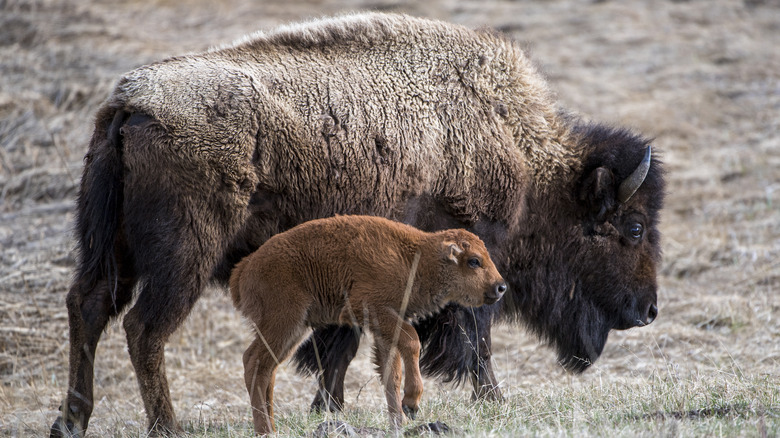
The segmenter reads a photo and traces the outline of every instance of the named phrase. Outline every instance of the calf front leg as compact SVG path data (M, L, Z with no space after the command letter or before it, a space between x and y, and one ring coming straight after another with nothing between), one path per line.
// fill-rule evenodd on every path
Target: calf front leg
M423 391L423 384L419 367L420 345L420 341L416 331L410 323L403 322L398 339L398 348L404 364L404 394L402 402L402 407L404 411L410 418L414 419L418 410Z
M377 336L375 340L374 353L374 360L379 372L382 384L384 388L390 422L392 427L400 428L406 420L405 414L402 409L400 389L402 374L402 366L400 354L396 350L392 348L390 343L382 339Z
M390 385L390 380L385 380L386 394L388 398L388 406L392 422L397 426L403 423L406 414L413 418L418 410L423 390L423 384L419 367L420 343L416 330L408 322L404 321L393 311L388 311L377 316L376 323L374 329L378 347L382 347L384 355L390 353L387 369L388 373L394 372L393 366L397 366L399 375L396 387ZM400 363L392 365L396 362L402 362L405 374L404 385L404 395L401 405L397 406L400 396ZM393 375L389 373L386 379ZM397 348L397 354L393 350Z

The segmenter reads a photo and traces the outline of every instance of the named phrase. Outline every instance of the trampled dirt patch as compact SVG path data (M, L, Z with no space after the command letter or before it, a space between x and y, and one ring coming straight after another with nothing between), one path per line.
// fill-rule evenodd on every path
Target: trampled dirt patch
M669 193L663 220L665 262L661 271L658 320L649 327L614 333L600 361L577 382L628 382L657 373L704 376L734 375L766 376L776 386L780 375L780 49L780 4L776 1L699 0L679 1L455 1L412 2L340 0L330 1L169 0L89 1L69 0L0 0L0 321L0 434L46 434L67 384L67 314L64 301L74 261L72 235L73 203L95 111L120 73L147 62L232 41L245 34L287 22L354 10L396 11L500 30L525 43L566 107L595 120L629 126L654 138L668 169ZM209 292L168 346L167 366L178 417L188 422L247 422L248 405L241 376L241 353L249 341L249 332L222 292ZM114 324L99 345L96 366L96 406L90 426L93 431L142 430L145 418L120 325ZM553 354L518 327L498 328L494 341L496 368L508 395L533 390L542 382L566 385L572 381L556 367ZM347 404L383 408L383 401L365 350L348 373ZM277 379L279 410L307 410L315 382L297 376L287 367ZM427 381L426 397L434 397L451 387Z

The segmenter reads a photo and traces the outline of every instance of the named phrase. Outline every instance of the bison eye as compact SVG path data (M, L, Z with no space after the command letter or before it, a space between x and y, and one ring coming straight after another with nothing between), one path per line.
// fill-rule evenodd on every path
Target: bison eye
M630 226L629 231L632 238L637 239L641 238L643 233L643 226L639 223L635 223Z
M469 258L467 262L469 267L474 268L479 268L481 265L481 263L479 259L477 258Z

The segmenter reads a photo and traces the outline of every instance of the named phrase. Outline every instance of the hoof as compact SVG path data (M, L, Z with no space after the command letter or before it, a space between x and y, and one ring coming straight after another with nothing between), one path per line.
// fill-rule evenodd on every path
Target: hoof
M402 409L407 418L414 420L419 409L417 408L412 408L407 406L403 406Z
M77 438L83 437L83 431L78 427L70 420L64 422L62 416L59 416L55 421L52 426L50 432L50 438Z
M493 402L503 402L504 400L501 390L498 386L490 386L487 385L480 387L478 392L472 392L472 399L475 400Z
M327 393L323 396L323 392L318 392L313 401L310 408L310 412L314 413L329 412L342 412L342 404L340 403Z
M64 437L68 438L75 437L83 437L86 429L87 416L83 414L79 408L73 404L67 405L67 412L63 411L63 407L67 403L63 402L60 407L60 411L62 415L58 416L51 428L50 433L50 438L59 438Z
M147 436L152 437L167 437L184 436L184 430L174 421L173 423L166 426L161 424L157 424L150 426Z
M383 437L387 435L387 432L383 430L369 427L364 427L356 428L342 421L327 421L318 425L317 429L310 436L313 438L348 437L350 438Z
M342 421L325 421L327 422L320 423L312 435L313 438L326 438L335 436L358 437L358 434L352 426Z

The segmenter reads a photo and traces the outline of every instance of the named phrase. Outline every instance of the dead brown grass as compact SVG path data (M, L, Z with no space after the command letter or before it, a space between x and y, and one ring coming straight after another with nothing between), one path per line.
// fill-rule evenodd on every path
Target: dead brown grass
M725 434L762 435L778 430L780 358L780 50L780 4L771 0L610 1L490 2L443 0L421 4L351 0L317 1L172 1L0 0L0 335L0 435L45 435L67 384L67 316L63 302L73 264L71 233L73 200L94 112L120 72L161 57L202 49L281 22L363 8L401 11L478 26L494 26L525 42L566 105L596 119L631 126L656 137L669 171L669 199L663 218L665 262L662 270L658 320L648 328L614 333L600 361L582 377L568 377L555 366L553 354L517 327L500 327L494 339L496 368L513 405L483 414L509 430L521 430L508 419L525 415L541 404L571 402L570 410L548 407L558 417L601 408L600 399L612 399L627 411L654 395L662 398L636 411L659 412L656 434L681 435L707 434L708 417L716 416L735 427ZM221 424L227 436L247 434L248 405L241 379L241 354L251 335L221 291L211 291L168 345L167 366L178 416L193 427ZM96 368L96 408L89 429L96 435L132 436L144 433L144 413L119 324L110 327L99 347ZM383 413L384 402L365 350L348 373L347 407ZM296 376L288 366L280 372L277 388L281 424L296 424L307 408L315 382ZM693 419L686 412L709 405L685 403L686 398L714 400L740 390L737 407L770 401L761 414L732 415L716 407ZM605 429L579 428L560 419L523 433L550 435L636 432L630 420ZM467 400L467 391L426 381L426 400ZM642 392L660 380L657 393ZM537 411L525 421L548 417ZM473 409L446 405L452 411Z

